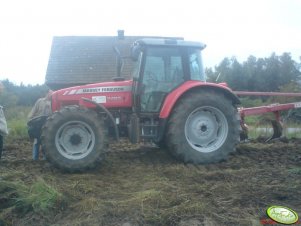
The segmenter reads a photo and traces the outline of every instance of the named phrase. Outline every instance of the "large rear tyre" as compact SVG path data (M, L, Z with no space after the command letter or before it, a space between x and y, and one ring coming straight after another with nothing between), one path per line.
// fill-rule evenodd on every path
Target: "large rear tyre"
M103 121L96 112L88 109L75 106L68 106L54 113L47 121L42 131L42 145L46 155L46 159L62 170L70 172L77 172L95 168L104 157L104 153L108 143L107 134Z
M239 116L236 107L233 106L232 102L221 93L208 90L192 92L183 97L174 109L168 123L167 136L167 141L169 152L178 159L186 163L200 164L205 163L214 163L226 159L229 153L235 151L235 146L239 141L240 126L239 121Z

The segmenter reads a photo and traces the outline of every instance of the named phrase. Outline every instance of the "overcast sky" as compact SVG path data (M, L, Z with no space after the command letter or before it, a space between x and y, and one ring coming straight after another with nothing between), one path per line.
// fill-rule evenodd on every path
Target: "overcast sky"
M290 52L296 61L300 63L301 49L301 0L230 0L224 1L220 0L169 0L119 0L110 0L106 1L96 0L85 0L81 1L73 0L3 0L0 4L0 80L7 78L17 84L44 84L45 75L53 36L83 35L110 36L116 36L118 28L125 30L125 35L181 36L187 40L200 41L208 45L203 53L204 63L208 68L217 65L225 57L236 56L239 61L244 61L250 54L259 57L269 57L272 51L279 55L285 52Z

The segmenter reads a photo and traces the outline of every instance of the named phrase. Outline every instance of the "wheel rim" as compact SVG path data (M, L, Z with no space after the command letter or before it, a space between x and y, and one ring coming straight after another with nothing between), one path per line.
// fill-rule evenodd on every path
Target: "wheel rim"
M73 160L81 159L85 157L91 153L94 147L95 143L95 136L92 128L87 123L80 121L71 121L65 123L61 126L56 134L55 139L55 144L57 149L61 155L68 159Z
M207 153L212 152L218 150L222 146L226 139L228 134L228 124L227 120L225 116L219 109L209 106L204 106L198 108L191 112L186 121L185 126L185 136L187 141L191 147L195 150L199 152Z

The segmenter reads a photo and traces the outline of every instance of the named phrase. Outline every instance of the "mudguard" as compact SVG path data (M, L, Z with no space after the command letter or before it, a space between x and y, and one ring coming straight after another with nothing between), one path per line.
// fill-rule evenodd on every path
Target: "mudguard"
M174 106L177 102L179 98L180 98L187 92L198 89L211 89L218 90L223 93L229 98L232 100L233 104L240 104L240 100L239 99L227 85L226 83L219 83L221 84L212 83L197 81L187 81L167 95L162 106L159 117L160 119L164 119L168 118Z

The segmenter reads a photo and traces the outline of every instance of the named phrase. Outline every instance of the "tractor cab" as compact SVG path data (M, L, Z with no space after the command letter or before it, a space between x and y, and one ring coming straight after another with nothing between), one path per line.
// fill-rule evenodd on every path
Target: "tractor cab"
M133 82L134 101L136 109L141 112L157 113L160 112L161 106L166 96L172 91L188 80L206 81L205 80L201 56L201 50L205 48L205 45L197 42L193 42L175 39L142 39L135 42L132 48L131 57L135 62L135 66L133 74L134 84Z

